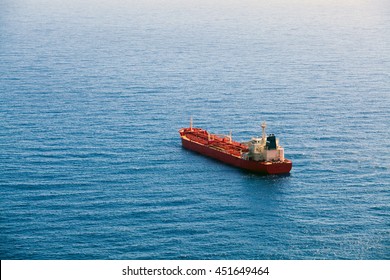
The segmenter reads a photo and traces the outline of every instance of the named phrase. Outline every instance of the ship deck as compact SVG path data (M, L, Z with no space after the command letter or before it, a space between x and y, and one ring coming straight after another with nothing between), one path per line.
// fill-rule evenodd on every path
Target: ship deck
M234 141L229 136L213 134L208 133L206 130L198 128L188 128L181 130L181 136L186 138L190 140L216 150L218 150L240 158L242 154L248 152L248 146L244 144Z

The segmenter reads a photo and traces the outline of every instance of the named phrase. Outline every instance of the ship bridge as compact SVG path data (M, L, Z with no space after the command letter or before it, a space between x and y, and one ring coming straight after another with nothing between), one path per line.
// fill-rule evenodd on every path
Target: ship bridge
M266 135L266 124L264 121L261 126L262 128L262 137L255 137L251 139L248 143L249 152L247 153L248 158L257 161L284 161L284 150L279 144L279 140L272 134Z

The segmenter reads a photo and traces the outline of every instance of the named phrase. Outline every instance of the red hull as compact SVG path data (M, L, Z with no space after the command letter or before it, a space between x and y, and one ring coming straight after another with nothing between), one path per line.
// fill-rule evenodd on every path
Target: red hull
M232 154L227 151L222 150L218 150L205 144L200 143L193 141L189 139L183 134L181 134L182 144L183 147L201 154L218 160L233 166L253 172L261 174L285 174L289 173L292 167L292 162L286 159L282 162L262 162L242 159L241 157Z

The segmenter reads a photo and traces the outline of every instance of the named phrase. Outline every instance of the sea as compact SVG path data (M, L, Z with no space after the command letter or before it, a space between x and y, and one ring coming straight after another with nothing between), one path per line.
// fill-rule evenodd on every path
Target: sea
M367 260L390 259L390 2L386 0L196 0L0 0L0 259L49 260L234 260ZM285 150L285 157L294 161L291 173L286 176L261 176L238 169L182 148L178 130L189 125L192 116L194 125L214 133L229 134L237 141L246 141L261 134L261 122L267 121L267 133L275 133Z

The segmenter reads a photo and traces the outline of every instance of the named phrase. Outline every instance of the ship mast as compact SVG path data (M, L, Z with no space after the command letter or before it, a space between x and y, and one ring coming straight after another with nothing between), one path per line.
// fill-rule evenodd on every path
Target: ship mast
M266 130L265 132L266 126L267 126L265 121L261 124L262 130L262 142L265 143L266 139Z
M190 131L194 130L193 129L193 119L191 115L190 120Z

